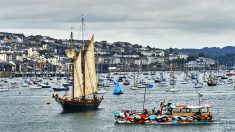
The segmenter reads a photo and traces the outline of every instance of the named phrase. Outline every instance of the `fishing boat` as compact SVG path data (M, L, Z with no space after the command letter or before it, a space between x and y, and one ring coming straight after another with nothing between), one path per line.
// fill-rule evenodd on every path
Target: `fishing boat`
M76 51L76 49L72 49L66 50L66 55L72 60L73 64L73 69L72 76L73 78L72 95L68 97L69 96L60 97L56 94L51 95L62 107L64 112L70 112L85 111L98 109L98 108L100 104L103 99L103 95L102 97L98 97L94 94L98 92L98 83L96 74L94 46L94 34L89 42L86 49L84 49L84 43L82 43L82 48L80 51ZM84 19L82 18L82 30L83 28L84 24ZM83 34L83 30L82 31L82 35Z
M113 94L123 94L123 93L120 86L118 81L115 81L115 86L113 92Z
M213 108L209 105L197 106L193 106L182 104L177 104L175 105L171 103L161 103L160 105L160 109L156 111L156 110L152 109L154 110L151 113L146 110L143 112L138 112L127 110L121 111L123 112L117 112L119 111L114 112L114 119L116 123L126 123L131 124L135 123L142 124L180 124L199 123L208 123L213 121L212 118L212 113L210 112L210 108Z
M140 124L179 124L200 123L209 123L213 121L212 118L212 114L209 110L213 107L212 106L207 104L201 105L200 102L200 97L203 95L198 93L198 98L199 104L198 106L194 106L183 104L178 104L166 103L164 99L164 101L160 103L160 106L158 110L154 107L151 112L146 109L144 109L144 103L143 106L143 110L142 112L138 112L131 110L124 110L120 112L119 111L115 111L114 113L114 117L115 123ZM144 98L145 100L145 95Z

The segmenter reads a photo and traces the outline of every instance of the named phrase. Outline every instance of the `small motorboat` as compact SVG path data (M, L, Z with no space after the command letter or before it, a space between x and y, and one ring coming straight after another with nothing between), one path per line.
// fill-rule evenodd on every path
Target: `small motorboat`
M7 85L5 87L1 87L0 90L0 92L6 92L10 90Z
M183 80L181 80L180 84L188 84L189 82L185 79Z
M140 89L136 86L133 86L129 88L132 90L138 90Z
M161 79L163 80L159 83L159 86L168 86L169 85L167 81L165 79Z
M178 92L180 90L175 88L171 88L167 91L170 92Z
M119 77L118 82L123 82L123 77Z
M106 90L102 88L103 89L99 89L97 92L97 94L101 94L106 93L108 92Z
M217 84L220 85L226 84L225 83L225 81L223 79L219 79Z
M123 83L123 85L130 85L130 82L127 80L126 79Z
M229 78L225 76L221 76L221 79L227 79Z
M0 92L6 92L10 90L9 88L0 88Z
M42 85L40 86L43 88L51 88L51 84L50 86L48 82L47 82Z
M137 84L137 87L140 88L145 88L146 86L146 85L139 83L141 84Z
M54 91L68 91L69 89L68 85L67 87L64 87L52 88Z
M28 88L32 89L42 89L42 86L38 84L36 84L31 87Z
M30 85L27 83L22 83L21 86L24 87L28 87Z
M160 83L162 81L158 78L156 78L155 81L155 83Z
M210 86L216 86L217 84L218 83L210 80L209 79L207 83L209 87Z

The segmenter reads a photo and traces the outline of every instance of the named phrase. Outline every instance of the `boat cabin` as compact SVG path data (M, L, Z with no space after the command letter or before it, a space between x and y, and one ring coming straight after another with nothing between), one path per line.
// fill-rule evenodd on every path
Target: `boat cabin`
M195 106L179 105L175 105L173 106L172 106L167 110L171 112L172 116L195 116L193 115L207 116L211 115L210 108L212 107L208 105L202 106Z

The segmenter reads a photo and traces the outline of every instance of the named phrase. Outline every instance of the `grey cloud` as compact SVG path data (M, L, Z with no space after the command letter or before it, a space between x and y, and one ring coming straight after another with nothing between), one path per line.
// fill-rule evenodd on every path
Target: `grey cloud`
M9 29L33 29L31 30L46 29L66 31L72 26L78 27L81 20L81 16L83 13L89 30L103 34L101 39L105 39L115 41L126 39L127 42L130 37L132 42L141 42L145 43L146 40L152 39L153 43L157 43L162 42L164 46L169 46L173 43L177 45L188 43L188 47L194 46L191 43L200 43L209 38L214 38L212 34L219 34L222 43L226 37L222 35L226 33L232 34L235 28L235 23L234 25L235 17L234 13L235 11L235 1L231 0L216 0L210 1L200 0L194 1L196 0L94 0L90 1L86 0L9 0L0 0L2 4L0 6L1 11L0 16L0 28ZM189 41L194 38L189 35L199 36L202 41L194 40L190 43ZM113 36L105 36L105 32L112 33ZM146 38L139 37L141 34ZM204 36L199 35L204 33ZM127 36L125 39L123 35ZM234 39L227 39L232 41ZM120 33L124 33L121 36Z

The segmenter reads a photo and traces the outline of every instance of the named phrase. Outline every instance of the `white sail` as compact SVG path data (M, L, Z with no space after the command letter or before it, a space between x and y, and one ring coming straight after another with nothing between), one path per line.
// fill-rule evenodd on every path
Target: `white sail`
M74 98L79 97L84 95L83 92L83 82L82 69L82 65L81 60L82 62L82 55L80 51L77 56L77 58L75 58L74 65L74 75L73 73L74 78L73 83L74 81L73 92L73 96Z
M87 95L95 93L98 91L96 71L95 62L94 45L94 37L93 35L90 41L86 50L85 49L84 62L84 68L85 84L85 95Z

